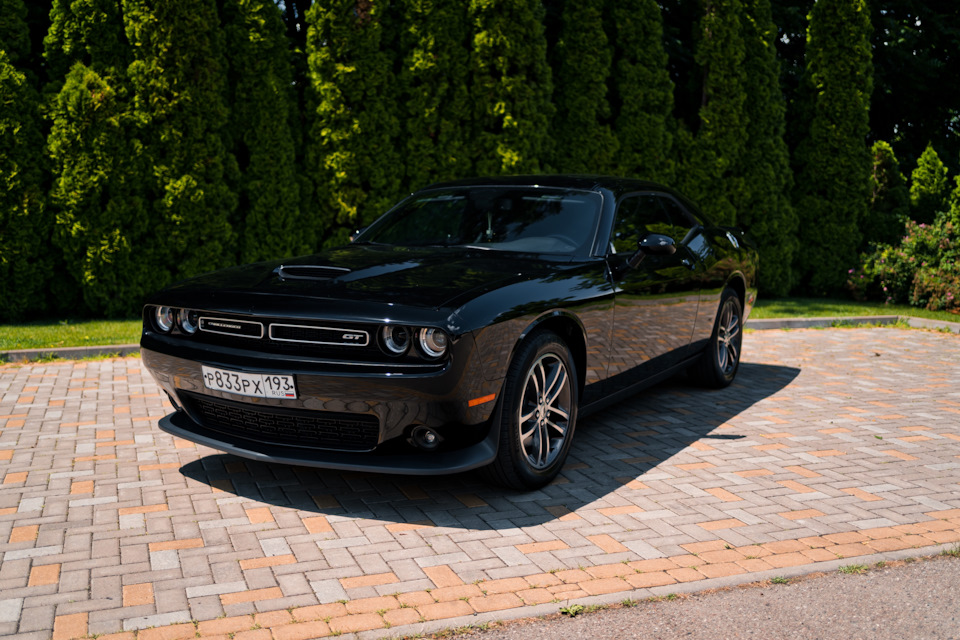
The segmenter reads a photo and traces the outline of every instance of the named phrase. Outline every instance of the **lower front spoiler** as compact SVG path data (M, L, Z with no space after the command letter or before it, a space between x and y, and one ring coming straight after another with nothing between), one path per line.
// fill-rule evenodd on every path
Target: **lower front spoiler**
M346 471L374 472L407 475L440 475L469 471L489 464L496 458L499 433L497 427L492 427L485 439L478 443L460 450L444 452L426 452L414 454L387 454L329 451L255 442L242 439L231 440L223 434L208 430L196 423L181 410L161 418L158 424L162 430L177 437L242 457L259 461Z

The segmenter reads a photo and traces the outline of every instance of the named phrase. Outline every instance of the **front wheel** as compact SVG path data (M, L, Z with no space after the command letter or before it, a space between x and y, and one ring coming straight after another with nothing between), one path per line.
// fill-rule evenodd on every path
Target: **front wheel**
M699 383L712 388L724 388L732 382L737 372L739 365L742 341L743 317L741 304L738 295L732 289L726 289L723 293L715 325L707 347L700 358L690 369L691 376Z
M522 345L513 359L504 383L500 410L494 415L499 417L500 440L497 457L486 470L491 479L502 485L519 490L533 490L546 485L558 475L568 454L576 423L578 385L570 351L557 335L546 332L535 336Z

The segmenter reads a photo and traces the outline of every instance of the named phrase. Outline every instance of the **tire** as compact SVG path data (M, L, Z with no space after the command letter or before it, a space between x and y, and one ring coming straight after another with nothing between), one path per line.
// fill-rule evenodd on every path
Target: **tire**
M692 378L703 386L718 389L726 387L733 382L739 367L743 330L743 314L739 296L731 289L725 289L722 295L716 320L708 345L701 357L689 370Z
M509 367L503 388L500 410L495 413L495 420L499 420L499 445L496 459L485 470L487 477L498 484L521 491L538 489L548 484L557 476L564 464L573 438L576 423L578 399L578 384L571 354L565 343L555 333L545 332L531 337L521 345Z

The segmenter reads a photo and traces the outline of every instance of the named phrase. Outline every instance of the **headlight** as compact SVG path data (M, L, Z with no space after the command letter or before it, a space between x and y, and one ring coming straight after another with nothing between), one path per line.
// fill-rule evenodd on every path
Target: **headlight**
M448 346L448 336L443 330L432 328L424 328L420 330L419 339L419 344L421 349L426 356L430 358L438 358L444 355Z
M409 331L406 327L391 325L387 325L382 328L381 334L382 343L387 352L393 355L403 355L408 349L410 342L410 336Z
M179 323L182 330L187 334L193 334L197 331L198 325L199 315L197 311L183 309L178 312Z
M158 329L165 333L170 332L175 322L175 309L171 307L161 307L155 307L154 316L155 323Z

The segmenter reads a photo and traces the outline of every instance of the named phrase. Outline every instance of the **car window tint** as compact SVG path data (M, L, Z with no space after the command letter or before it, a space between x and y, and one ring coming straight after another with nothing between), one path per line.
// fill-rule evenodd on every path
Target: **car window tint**
M665 197L658 197L662 205L669 214L674 225L683 229L683 234L698 224L695 218L688 213L677 201L672 198L663 196ZM677 238L678 242L681 239Z
M618 209L617 219L612 240L613 247L616 253L631 253L637 249L637 244L644 235L651 233L657 233L667 235L679 242L685 234L684 230L678 228L665 208L661 204L663 198L650 194L644 194L626 197L621 203Z
M409 203L406 208L407 215L390 217L378 232L379 242L401 245L432 244L445 244L451 238L458 237L460 222L468 205L466 197L446 194L434 197L423 198Z
M430 192L409 200L387 214L359 238L363 241L385 244L412 246L419 245L468 246L491 250L582 255L589 252L594 240L602 199L598 193L555 188L492 186L455 188Z

